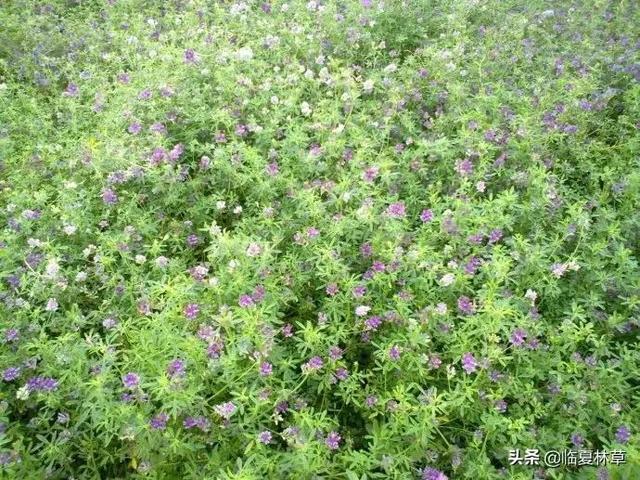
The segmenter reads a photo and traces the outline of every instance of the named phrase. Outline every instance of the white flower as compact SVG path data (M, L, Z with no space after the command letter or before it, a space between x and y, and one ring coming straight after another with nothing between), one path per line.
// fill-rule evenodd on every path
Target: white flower
M370 93L373 91L374 85L374 81L372 80L366 80L363 84L363 91L366 93Z
M139 254L135 256L135 262L140 265L146 262L146 257L143 255Z
M388 66L384 68L385 73L392 73L396 71L397 69L397 65L392 63L393 64L389 64Z
M281 7L281 11L283 12L287 12L289 9L289 5L285 3Z
M70 236L76 233L77 229L78 228L74 225L72 225L68 224L63 227L63 232L64 230L65 234Z
M59 272L59 265L56 259L50 259L47 264L46 269L46 275L47 277L52 278L56 277Z
M253 57L253 52L251 48L248 47L244 47L237 51L236 53L236 58L241 61L248 61L252 59Z
M81 283L79 282L84 282L87 278L87 273L83 271L79 272L78 272L75 278L75 281Z
M279 101L278 97L274 95L275 96L272 96L270 100L273 105L277 105L279 102Z
M486 185L484 181L478 181L476 184L476 190L481 193L485 191L486 187Z
M213 238L221 233L221 228L214 221L210 227L209 229L209 233Z
M538 295L537 294L534 290L528 289L527 290L525 294L525 297L533 303L536 301Z
M16 391L16 398L19 400L25 400L29 398L30 391L27 385L25 385Z
M356 307L355 312L356 315L359 316L365 316L371 309L371 307L363 305Z
M55 311L57 310L59 305L58 304L57 300L54 298L49 298L47 304L45 308L46 311Z
M570 261L566 263L566 265L567 268L573 271L576 271L580 269L580 266L577 262L573 260Z
M301 107L301 113L305 116L309 116L312 112L312 110L310 106L307 102L302 102Z
M226 202L224 201L220 201L216 202L216 208L219 210L224 210L226 207Z
M436 312L441 315L446 315L448 308L446 304L444 303L438 303L435 309Z
M448 273L441 277L441 278L439 282L442 286L450 286L455 281L455 277L452 273Z
M214 286L214 287L218 285L219 283L219 279L216 277L211 277L208 282L210 286Z
M40 239L29 238L27 241L28 245L33 248L40 247L42 246L42 241L38 240Z
M240 205L239 205L235 207L233 211L234 214L238 214L242 213L243 209Z

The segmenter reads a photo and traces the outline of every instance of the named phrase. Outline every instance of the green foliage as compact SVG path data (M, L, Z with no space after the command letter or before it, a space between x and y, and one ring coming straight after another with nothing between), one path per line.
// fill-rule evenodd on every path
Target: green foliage
M259 2L151 1L7 1L0 8L0 447L0 478L307 479L533 479L637 478L640 474L638 386L640 291L640 64L637 3L468 0ZM625 465L564 467L510 465L509 450L625 450Z

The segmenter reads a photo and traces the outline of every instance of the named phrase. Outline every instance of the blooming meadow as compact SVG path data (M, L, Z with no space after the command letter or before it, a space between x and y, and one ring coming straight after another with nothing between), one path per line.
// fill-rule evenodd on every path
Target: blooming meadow
M283 1L125 0L7 0L0 8L0 478L17 479L519 479L640 479L640 265L640 4L632 1L416 0ZM625 451L625 461L553 466L510 462L512 449Z

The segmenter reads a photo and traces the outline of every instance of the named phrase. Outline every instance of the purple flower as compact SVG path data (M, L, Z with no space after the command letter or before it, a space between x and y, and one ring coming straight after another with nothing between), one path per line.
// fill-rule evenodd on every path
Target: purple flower
M254 289L251 296L252 300L256 303L257 303L261 302L264 298L266 292L264 286L260 285L257 285Z
M366 8L370 8L372 5L372 0L361 0L361 2L362 6Z
M403 202L396 202L389 205L386 211L386 213L389 217L396 218L403 218L405 215L405 206Z
M426 223L432 221L433 217L433 213L431 209L425 209L421 212L420 216L420 220L424 223Z
M260 443L267 444L271 443L272 439L272 433L268 431L263 431L258 434L258 440Z
M251 307L255 304L251 296L247 295L248 294L244 294L242 295L241 295L238 302L239 306L243 308L247 308Z
M382 319L378 316L372 316L365 320L364 324L365 326L365 330L370 331L374 331L378 329L382 323Z
M485 236L481 233L476 233L478 234L473 234L468 237L467 240L469 243L477 245L481 244Z
M163 134L167 133L167 130L165 125L159 122L155 122L149 127L150 131L154 132L155 133Z
M282 401L276 404L275 410L277 413L282 414L287 412L289 408L288 404L286 401Z
M292 325L288 323L283 326L282 329L283 336L286 338L291 338L289 337L293 336L293 325Z
M328 448L332 450L335 450L339 448L339 444L341 440L341 437L337 432L333 431L326 436L325 443Z
M188 429L194 428L198 428L202 431L208 431L210 424L209 420L202 416L197 417L187 417L183 422L183 426Z
M223 346L222 342L218 341L213 341L208 345L207 350L207 354L209 358L215 359L219 358L222 352L223 348Z
M527 337L527 332L520 328L516 328L518 329L514 330L511 336L510 340L513 345L517 347L523 345L524 341Z
M343 351L340 347L336 346L332 346L329 350L329 356L331 360L336 361L342 358L343 354Z
M466 274L473 275L477 272L477 269L481 266L482 262L478 257L472 256L466 264L464 268Z
M105 204L109 205L113 205L118 202L118 197L115 191L109 188L102 190L102 199Z
M348 377L348 370L344 368L341 367L336 370L335 376L338 380L343 381L347 379Z
M20 336L19 331L19 330L14 328L10 328L5 330L4 334L6 343L7 342L16 342L18 341Z
M196 318L199 313L200 309L198 305L193 303L186 305L183 310L183 313L186 318L192 320Z
M499 400L495 402L495 406L496 410L500 413L505 413L507 409L507 402L502 399Z
M335 296L338 292L339 291L338 287L336 283L332 283L326 286L326 293L331 296Z
M142 129L142 125L140 123L137 122L131 123L128 128L128 132L135 135L139 134Z
M200 243L200 239L196 234L192 234L188 236L186 241L187 243L190 247L194 247L198 245Z
M317 356L313 356L308 362L303 365L303 369L307 370L312 371L318 370L323 367L324 363L321 357Z
M13 381L19 377L21 370L19 367L7 367L2 373L3 380L7 382Z
M429 364L430 368L436 369L440 367L442 363L442 361L438 355L436 354L435 354L431 356L429 360Z
M42 391L46 391L48 392L57 389L58 385L58 381L52 378L48 377L33 377L27 380L26 385L27 389L32 392Z
M168 158L173 162L177 161L184 152L184 146L181 144L176 144L168 154Z
M130 372L125 375L122 378L123 383L126 388L130 389L134 389L138 386L140 382L140 378L138 374L131 372Z
M231 402L225 402L227 403L219 404L214 407L215 412L223 418L228 420L235 412L238 408Z
M575 433L571 435L571 441L573 445L577 448L582 448L584 441L584 439L579 433Z
M176 358L170 362L167 368L167 374L171 377L182 377L185 375L186 365L184 360Z
M141 91L138 96L138 99L143 100L147 100L151 98L152 97L152 93L150 89L149 90L148 88Z
M352 289L352 293L355 298L359 298L363 297L366 293L366 287L363 285L358 285Z
M456 169L457 173L463 177L469 176L472 172L473 170L473 165L471 161L472 160L466 159L461 161L456 164Z
M622 443L624 444L628 442L631 436L631 433L628 427L624 425L621 425L617 430L615 436L617 442Z
M266 174L272 177L278 175L279 171L279 166L277 162L270 162L265 168Z
M378 400L376 396L370 395L371 396L367 396L365 400L365 403L367 407L371 408L377 404Z
M491 244L496 243L502 238L503 234L503 232L499 229L495 229L490 232L488 243Z
M321 233L314 227L309 227L306 233L308 238L315 238Z
M74 83L69 83L66 88L64 95L71 97L77 97L79 93L79 91L78 86Z
M434 468L428 467L423 470L422 475L422 480L448 480L448 477L442 472Z
M235 134L241 137L243 137L247 135L248 134L248 130L247 126L243 124L240 124L236 126L235 130Z
M192 49L190 48L185 50L184 55L184 62L187 64L194 64L198 63L199 59L199 58L198 54Z
M269 376L272 374L273 368L271 363L267 362L263 362L260 366L260 375L263 376Z
M475 308L472 302L469 298L465 296L460 296L457 302L458 308L459 309L461 313L468 315L473 314L475 310Z
M395 361L399 359L400 357L400 348L396 345L394 345L389 351L389 355L390 359Z
M150 420L150 425L152 429L157 430L164 430L166 427L167 422L169 418L169 416L168 415L164 413L160 413L154 417Z
M379 167L375 166L367 168L362 175L362 179L366 182L372 182L378 177L379 173Z
M476 371L478 365L475 358L474 357L469 351L462 356L462 361L463 369L467 372L465 373L470 374Z
M130 81L130 75L126 73L122 73L117 76L117 80L121 83L124 84L128 84Z
M371 243L366 242L360 246L360 252L362 256L366 258L371 256L373 252Z

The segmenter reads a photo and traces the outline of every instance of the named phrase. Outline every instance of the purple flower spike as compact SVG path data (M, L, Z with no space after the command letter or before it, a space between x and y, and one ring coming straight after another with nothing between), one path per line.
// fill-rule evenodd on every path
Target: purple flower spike
M468 352L462 356L462 361L463 369L467 372L465 373L470 374L476 371L478 365L472 353Z
M333 431L326 436L325 443L328 448L332 450L335 450L339 448L339 444L341 440L341 437L337 432Z
M442 472L434 468L433 468L428 467L423 470L422 475L422 480L448 480L448 477Z
M261 443L266 444L264 445L271 443L272 439L272 435L271 432L267 431L263 431L258 434L258 441Z
M131 372L130 372L125 375L122 378L123 383L126 388L130 389L134 389L138 386L140 382L140 378L138 374Z

